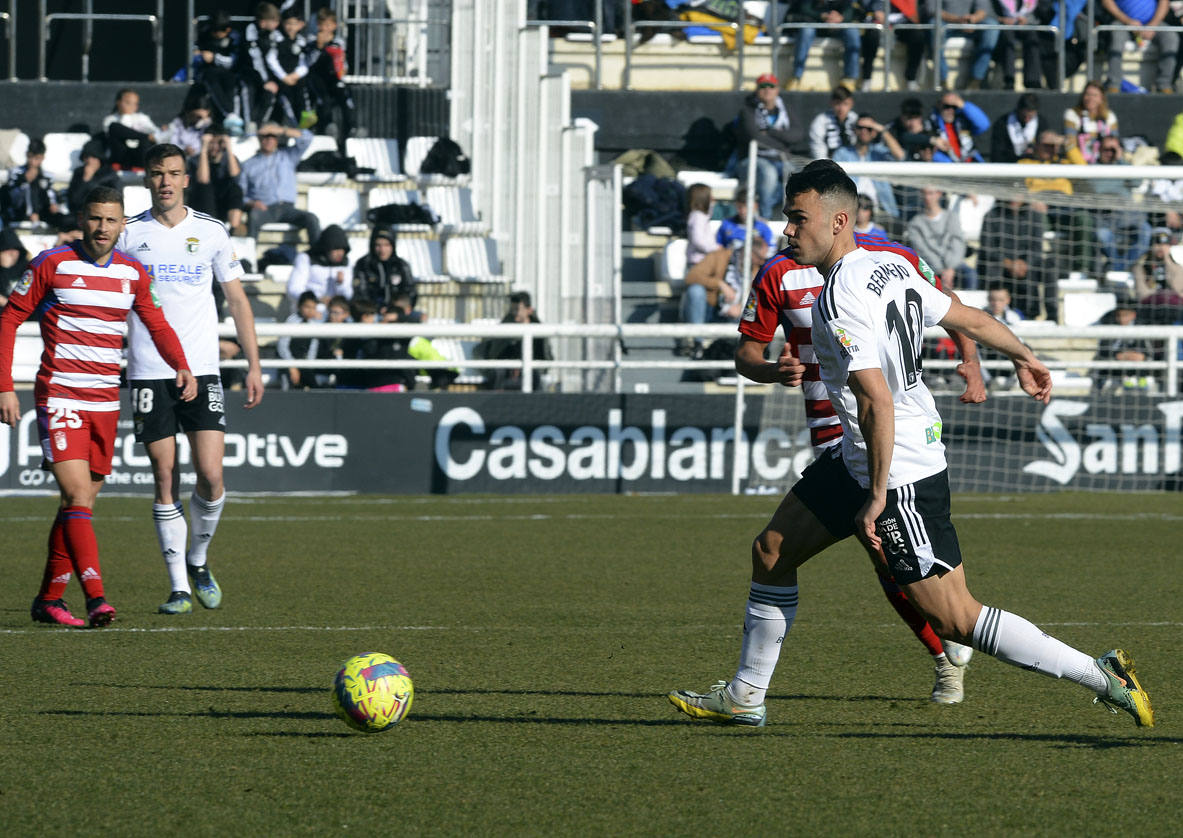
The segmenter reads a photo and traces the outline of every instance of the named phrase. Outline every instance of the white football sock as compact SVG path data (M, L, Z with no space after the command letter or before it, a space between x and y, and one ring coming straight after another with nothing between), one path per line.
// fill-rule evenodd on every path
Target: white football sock
M187 534L188 530L181 503L171 504L153 504L153 517L160 547L170 578L171 590L176 591L190 592L185 565L185 555Z
M209 543L216 530L225 503L225 493L215 500L205 500L194 491L190 499L190 515L192 523L192 537L186 560L189 565L199 567L206 565Z
M973 647L1009 664L1057 678L1065 678L1099 693L1107 691L1107 682L1092 657L1069 646L1043 632L1036 626L1020 616L999 609L983 606L973 632Z
M776 587L752 582L746 611L740 663L736 674L728 686L729 695L738 705L755 706L762 704L781 651L782 644L795 618L798 600L798 586Z

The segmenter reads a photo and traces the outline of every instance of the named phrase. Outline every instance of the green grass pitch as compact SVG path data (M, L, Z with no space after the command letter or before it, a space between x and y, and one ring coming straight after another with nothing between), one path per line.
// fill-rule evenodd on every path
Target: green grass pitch
M776 505L767 497L238 498L229 503L211 553L225 596L224 608L171 618L153 613L168 592L146 498L99 497L96 521L108 594L120 617L106 630L80 631L31 624L27 611L40 577L52 497L0 500L0 766L0 818L5 835L596 834L1084 835L1112 829L1139 836L1179 834L1183 791L1183 574L1179 569L1183 506L1169 494L1064 495L955 497L953 506L971 587L981 600L1023 615L1066 642L1096 655L1116 645L1130 650L1159 716L1152 731L1093 706L1087 691L975 655L962 706L930 705L932 669L925 652L891 610L855 544L842 544L808 563L801 573L801 607L772 684L766 729L728 728L685 720L664 698L673 687L701 689L734 673L749 570L749 543ZM416 682L415 705L402 725L378 735L355 734L332 714L329 685L340 660L364 651L384 651L405 662ZM79 613L82 595L73 581L66 598Z

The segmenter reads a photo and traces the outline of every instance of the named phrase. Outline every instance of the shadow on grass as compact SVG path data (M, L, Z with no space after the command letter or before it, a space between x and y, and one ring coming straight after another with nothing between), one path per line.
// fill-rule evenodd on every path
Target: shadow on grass
M204 710L161 712L137 711L67 710L50 710L40 711L40 715L51 716L86 717L173 718L190 718L203 717L217 719L279 719L292 720L296 719L313 720L335 719L334 713L326 712L290 711L279 710L273 711L226 711L211 708Z

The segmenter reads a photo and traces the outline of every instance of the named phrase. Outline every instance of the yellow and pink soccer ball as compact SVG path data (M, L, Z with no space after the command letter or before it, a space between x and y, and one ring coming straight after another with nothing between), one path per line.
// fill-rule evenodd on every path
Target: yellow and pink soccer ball
M406 668L391 656L381 653L368 653L354 656L345 661L335 676L332 694L335 711L350 727L365 732L378 732L387 730L400 722L410 710L414 693L413 682Z

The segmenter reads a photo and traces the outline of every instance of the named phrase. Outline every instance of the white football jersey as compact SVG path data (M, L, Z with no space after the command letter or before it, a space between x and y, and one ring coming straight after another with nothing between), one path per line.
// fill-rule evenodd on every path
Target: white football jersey
M142 263L153 278L153 288L168 322L179 337L194 375L210 375L219 373L218 321L212 286L213 278L223 283L242 278L244 272L222 223L216 219L187 207L187 217L174 227L167 227L155 219L149 209L129 220L117 244L120 250ZM143 322L133 313L128 319L128 378L134 380L171 379L176 374L158 353Z
M899 488L946 469L940 416L921 376L921 353L924 328L938 323L948 311L952 300L919 274L905 258L888 251L870 251L858 247L834 266L812 311L812 334L822 379L843 425L843 458L853 477L866 489L870 484L865 442L857 422L857 402L846 382L853 371L880 368L890 389L895 407L895 440L887 488Z

